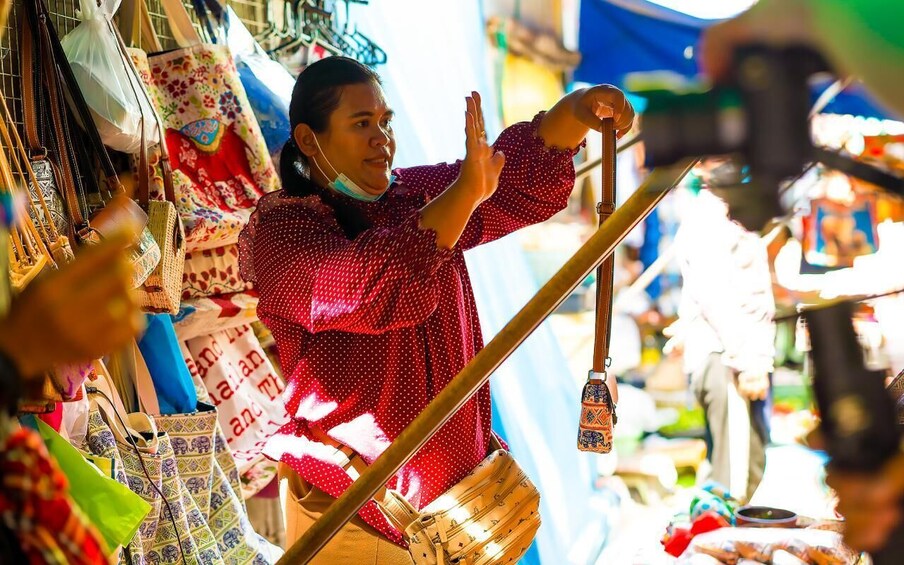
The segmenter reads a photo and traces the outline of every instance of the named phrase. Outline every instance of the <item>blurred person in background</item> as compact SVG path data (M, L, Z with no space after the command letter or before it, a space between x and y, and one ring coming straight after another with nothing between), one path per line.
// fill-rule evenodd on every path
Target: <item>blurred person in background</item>
M712 466L710 478L726 486L734 496L742 500L749 500L762 479L765 468L765 449L769 439L767 404L773 367L775 333L772 282L765 243L757 234L749 232L728 217L728 209L715 186L729 186L739 181L739 172L732 162L712 159L702 163L696 170L703 186L681 220L674 243L683 281L677 321L666 330L671 338L665 348L666 354L679 347L683 350L685 374L690 375L691 389L704 410L707 428L708 458Z
M808 45L824 55L838 73L856 75L885 107L900 117L904 115L904 30L900 23L904 17L904 4L898 0L761 0L748 11L732 19L709 28L704 34L701 49L701 65L705 73L718 82L730 76L734 48L753 43L780 45L799 44ZM839 497L838 510L845 517L845 539L854 549L871 550L880 548L901 519L901 502L904 495L904 453L897 455L876 474L840 473L830 467L828 481Z
M143 330L144 318L131 291L132 269L127 250L140 231L140 226L124 225L100 244L80 249L75 261L56 270L42 274L17 296L0 296L0 425L0 464L6 456L6 438L15 428L14 419L20 399L34 398L31 393L40 392L47 371L60 364L89 362L124 346ZM13 525L6 521L0 524L0 563L24 563L28 561ZM85 559L101 556L84 549L68 547ZM7 498L22 503L20 485ZM10 266L0 263L0 277L6 277ZM66 542L44 539L47 545ZM12 213L0 213L5 218L15 217ZM115 200L108 203L108 208L117 206ZM0 237L1 244L6 245L6 237ZM8 293L9 285L0 285ZM34 546L27 555L33 556ZM9 227L0 225L0 231ZM7 488L0 482L0 489Z

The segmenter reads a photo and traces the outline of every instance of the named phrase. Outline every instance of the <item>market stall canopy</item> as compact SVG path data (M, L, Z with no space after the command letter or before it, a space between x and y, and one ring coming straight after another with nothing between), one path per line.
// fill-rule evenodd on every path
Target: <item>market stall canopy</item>
M649 0L582 0L580 10L579 43L582 59L575 72L574 81L590 83L610 83L623 87L625 75L635 72L672 71L690 79L697 75L696 48L703 30L721 20L700 18L662 6ZM859 87L853 86L837 96L825 109L825 113L848 114L885 119L890 117ZM813 97L814 101L830 83L823 82L814 87Z

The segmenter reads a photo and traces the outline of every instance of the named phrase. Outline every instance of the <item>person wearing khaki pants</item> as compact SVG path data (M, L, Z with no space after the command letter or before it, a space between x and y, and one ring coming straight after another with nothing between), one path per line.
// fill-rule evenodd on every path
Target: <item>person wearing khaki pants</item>
M393 169L396 141L392 123L395 113L388 103L377 73L354 59L334 55L310 64L298 75L289 110L292 135L279 156L282 189L262 196L239 239L241 277L259 292L258 317L273 334L286 382L283 400L291 421L268 439L262 453L273 461L290 463L312 485L347 484L344 468L330 457L315 429L373 463L484 346L463 251L548 219L566 207L575 182L574 158L590 129L600 130L602 118L612 117L621 136L633 126L634 111L623 92L607 84L574 91L532 119L507 127L492 144L487 135L478 92L464 97L465 158L456 162ZM424 508L462 480L486 458L492 438L491 394L487 382L397 472L387 486L412 508ZM321 555L320 563L404 563L399 533L375 512L365 512L364 523L353 521ZM288 541L293 542L327 506L328 498L286 482ZM289 503L291 489L297 502Z
M367 565L411 565L413 562L407 550L389 541L364 522L360 517L356 516L338 532L310 563L314 565L340 565L344 564ZM279 464L280 494L286 527L286 543L288 547L297 541L326 510L335 499L325 492L315 487L301 477L286 464Z

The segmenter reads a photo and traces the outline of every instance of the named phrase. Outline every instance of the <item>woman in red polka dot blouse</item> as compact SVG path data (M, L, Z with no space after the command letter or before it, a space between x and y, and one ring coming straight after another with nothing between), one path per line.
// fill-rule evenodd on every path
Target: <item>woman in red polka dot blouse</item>
M336 460L337 445L370 465L483 346L475 302L462 252L548 218L565 207L574 184L573 157L589 129L598 129L602 117L614 116L620 136L629 130L635 113L620 90L600 85L566 95L547 112L505 129L493 145L487 143L478 93L467 97L465 159L454 163L392 170L395 142L391 125L392 115L376 73L351 59L333 56L308 66L297 79L289 111L293 135L280 156L283 190L264 196L240 240L242 273L260 293L259 317L273 332L288 383L284 398L292 421L267 443L265 454L281 463L281 476L290 489L287 504L287 542L292 543L353 480ZM458 482L487 455L491 430L489 385L483 386L401 470L389 485L420 509ZM402 537L371 500L318 557L329 563L371 563L410 563Z

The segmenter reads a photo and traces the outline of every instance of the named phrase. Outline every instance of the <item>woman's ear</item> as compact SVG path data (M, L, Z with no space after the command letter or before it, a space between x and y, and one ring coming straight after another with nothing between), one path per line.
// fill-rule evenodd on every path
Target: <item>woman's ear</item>
M301 123L295 127L293 134L294 139L302 154L308 157L315 155L320 152L319 148L315 140L313 131L307 124Z

